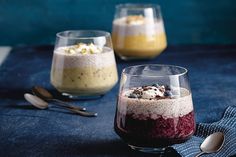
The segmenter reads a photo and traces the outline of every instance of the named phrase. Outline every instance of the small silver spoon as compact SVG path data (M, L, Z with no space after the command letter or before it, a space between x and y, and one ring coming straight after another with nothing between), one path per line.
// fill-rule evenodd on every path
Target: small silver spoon
M47 102L36 96L28 93L26 93L25 95L24 93L24 98L30 103L34 106L40 109L47 109L49 106ZM74 113L78 114L82 116L91 117L96 117L97 115L97 113L88 112L82 111L76 109L66 108L68 110Z
M216 132L212 134L207 137L200 146L201 152L194 157L198 157L202 155L202 154L209 153L214 153L219 151L222 147L224 143L225 139L224 134L221 132Z
M38 86L34 86L32 89L33 94L37 96L46 101L53 101L57 103L56 105L63 106L61 107L66 107L71 109L75 109L83 111L86 111L86 108L81 107L72 105L68 103L54 98L52 94L49 91L42 87Z

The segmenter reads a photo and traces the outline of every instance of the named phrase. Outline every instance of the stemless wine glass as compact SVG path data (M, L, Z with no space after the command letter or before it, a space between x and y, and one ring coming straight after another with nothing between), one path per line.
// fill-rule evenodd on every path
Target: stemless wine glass
M110 33L102 31L88 30L74 30L68 31L60 32L56 34L56 42L54 51L52 64L51 71L51 82L54 87L60 92L64 95L68 96L71 98L91 98L99 96L104 94L110 90L116 83L118 79L117 74L116 62L115 61L110 34Z
M141 65L128 67L123 69L120 83L120 87L114 124L114 128L116 133L133 149L145 152L155 152L159 153L165 150L164 148L173 144L185 142L187 140L192 136L195 130L195 122L191 91L188 79L187 69L182 67L169 65L160 65L152 64L150 65Z
M166 48L167 44L163 21L161 13L160 6L153 4L121 4L116 6L116 11L115 16L113 22L113 26L112 37L115 53L121 58L125 60L132 59L153 58L157 56Z

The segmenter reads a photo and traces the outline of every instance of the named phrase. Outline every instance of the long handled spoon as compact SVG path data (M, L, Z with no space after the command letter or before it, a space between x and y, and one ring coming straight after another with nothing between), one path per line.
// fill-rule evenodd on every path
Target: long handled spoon
M25 99L34 106L40 109L47 109L49 106L47 102L36 96L28 93L24 94ZM66 108L68 110L74 113L78 114L82 116L91 117L96 117L97 115L97 113L81 111L76 109Z
M68 103L54 98L52 94L49 91L42 87L38 86L34 86L32 89L33 94L37 96L46 101L52 101L57 103L54 105L60 105L58 106L66 107L71 109L75 109L79 110L84 111L87 109L82 107L72 105Z
M225 139L224 134L221 132L216 132L212 134L207 137L200 146L201 152L194 157L198 157L202 155L202 154L209 153L214 153L219 151L222 147L224 143Z

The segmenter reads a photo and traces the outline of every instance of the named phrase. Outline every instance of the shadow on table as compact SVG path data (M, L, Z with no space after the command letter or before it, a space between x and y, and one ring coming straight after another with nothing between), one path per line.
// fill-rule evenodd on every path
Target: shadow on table
M67 149L68 155L89 156L124 156L149 157L154 156L156 157L156 155L152 154L147 154L139 152L134 151L129 148L126 144L121 141L117 140L112 140L114 141L94 141L90 143L86 143L78 145L76 145L72 147L69 148L72 150L68 150ZM58 150L64 150L64 146L60 149ZM58 149L61 146L57 146ZM64 153L62 152L61 152L62 154Z
M33 106L29 104L23 104L19 105L15 104L10 104L8 105L3 106L3 108L7 108L18 109L31 110L36 110L38 109Z
M21 89L15 88L17 89L0 89L0 98L7 99L11 99L15 100L20 99L24 99L24 94L27 93L32 93L31 88L25 89ZM53 89L50 89L49 92L53 94L53 95L57 97L61 97L60 94L60 93Z
M41 110L37 108L32 105L28 104L30 103L25 103L23 104L11 104L2 106L2 108L16 109L25 110ZM55 112L62 113L70 115L77 115L74 113L66 110L61 107L53 106L51 106L47 109L45 109L51 112Z
M0 98L5 99L14 99L12 100L19 99L23 99L24 97L24 93L29 92L31 91L29 89L29 91L22 89L1 89L0 92Z
M145 157L155 157L159 156L157 154L145 153L135 151L128 147L125 143L120 140L113 140L111 141L94 141L90 143L86 143L69 147L69 151L67 147L67 154L65 155L72 156L117 156L126 156ZM163 157L167 156L176 157L181 157L175 151L171 150L172 151L168 151L165 155L162 155ZM56 146L59 150L57 151L64 150L65 150L65 146ZM64 152L65 151L60 152L63 154Z

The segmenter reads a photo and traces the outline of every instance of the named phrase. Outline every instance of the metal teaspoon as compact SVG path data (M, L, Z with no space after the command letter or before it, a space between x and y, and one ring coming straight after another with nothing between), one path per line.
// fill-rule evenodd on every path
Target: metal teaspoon
M57 103L56 105L63 106L61 107L66 107L71 109L75 109L83 111L86 111L86 108L81 107L72 105L68 103L54 98L52 94L49 91L42 87L38 86L34 86L32 89L33 94L39 97L44 100L49 101L53 101Z
M25 95L24 93L24 98L30 103L34 106L40 109L47 109L49 106L47 102L36 96L28 93L26 93ZM97 115L97 113L88 112L77 110L78 109L64 108L74 113L78 114L82 116L91 117L96 117Z

